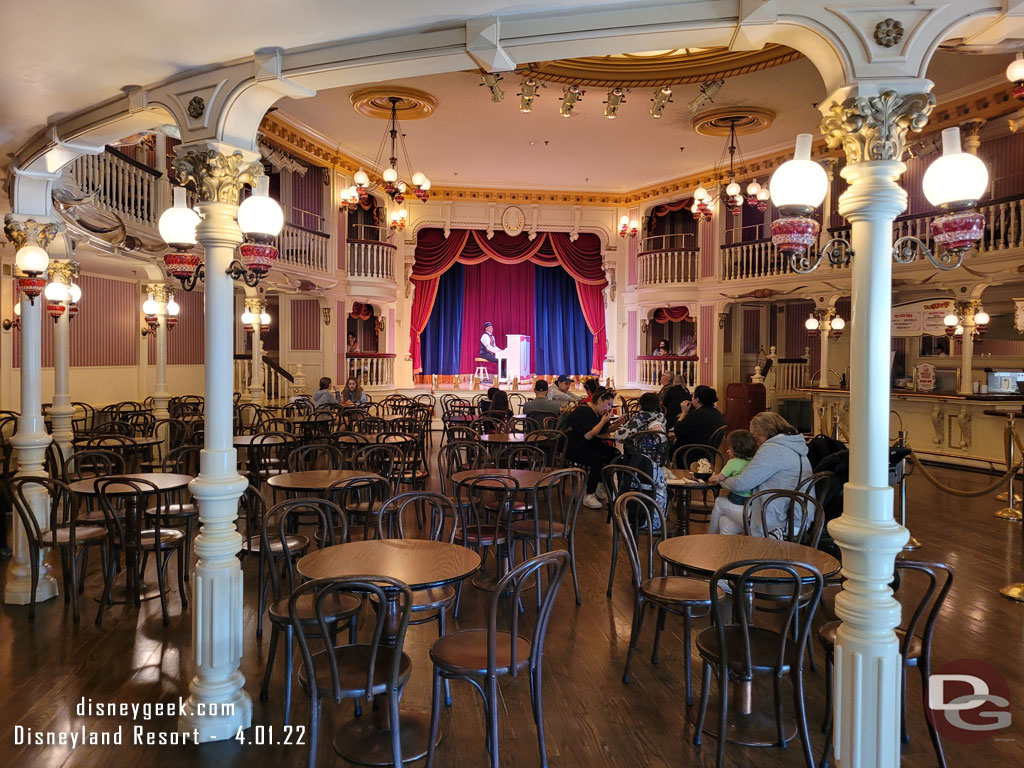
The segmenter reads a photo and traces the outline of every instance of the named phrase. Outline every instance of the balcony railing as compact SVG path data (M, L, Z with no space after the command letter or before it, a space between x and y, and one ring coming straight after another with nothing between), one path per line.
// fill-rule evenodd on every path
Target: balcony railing
M348 265L348 277L383 279L394 282L394 265L396 246L390 243L370 240L355 240L349 239L347 243Z
M690 283L695 282L699 276L699 251L695 249L686 250L663 250L638 253L638 286L642 287Z
M328 272L328 255L330 240L329 234L308 229L292 224L286 224L276 239L276 244L279 250L279 259L281 263L319 272Z
M263 390L268 401L274 401L292 396L293 392L294 376L265 355L262 362L263 372ZM243 400L248 398L248 392L252 379L252 360L251 355L240 355L236 354L234 358L234 390L243 394Z
M660 381L661 374L665 372L680 376L689 388L695 386L699 383L697 376L699 358L695 355L690 356L638 356L639 368L639 382L642 387L652 388L661 386Z
M985 233L975 252L980 255L991 254L1009 250L1024 248L1024 195L992 200L978 208L986 220ZM722 280L742 280L778 276L791 272L788 259L779 254L769 238L744 243L722 246ZM939 213L930 212L896 218L893 228L893 240L908 236L918 238L935 252L936 248L930 232L930 223ZM850 226L828 229L829 236L849 238ZM821 268L846 269L824 261ZM915 263L926 258L919 252Z
M346 355L346 368L350 377L354 376L359 380L363 388L368 391L388 390L394 388L394 361L395 355L390 353L360 353L359 355Z
M68 170L83 194L95 193L94 203L97 208L117 215L125 224L148 228L155 227L162 203L158 198L157 182L162 174L114 150L108 149L100 154L79 156L69 164Z

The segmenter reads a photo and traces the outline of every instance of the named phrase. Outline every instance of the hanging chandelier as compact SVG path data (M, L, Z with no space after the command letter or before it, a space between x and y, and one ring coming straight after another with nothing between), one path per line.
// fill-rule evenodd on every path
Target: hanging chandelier
M347 205L351 211L358 202L365 199L372 189L379 188L397 204L401 205L409 191L422 202L427 202L432 181L420 171L413 171L400 122L397 116L398 105L402 102L402 97L390 96L386 100L391 104L387 127L371 169L381 179L383 183L371 183L370 175L361 167L353 176L354 185L342 192L342 204ZM402 155L410 173L408 182L402 179L399 170L399 144L401 145ZM382 161L384 152L390 141L390 153L386 167Z
M736 217L742 213L744 202L762 212L766 210L770 195L768 187L762 185L755 179L748 184L745 190L736 180L736 158L738 153L740 167L745 166L742 153L739 149L736 131L736 125L747 118L738 115L721 118L729 124L728 142L713 173L718 183L714 194L710 193L702 184L694 192L694 202L691 211L698 221L711 220L713 206L720 201L727 206L730 212ZM728 166L726 169L726 157L728 157Z

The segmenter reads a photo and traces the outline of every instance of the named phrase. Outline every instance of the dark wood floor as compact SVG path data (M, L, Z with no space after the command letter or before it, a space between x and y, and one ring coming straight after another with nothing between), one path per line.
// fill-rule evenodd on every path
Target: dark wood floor
M178 699L193 674L190 649L191 615L181 615L173 593L171 626L162 626L158 602L149 602L140 611L115 607L97 629L89 616L76 627L62 599L39 605L35 622L29 624L25 607L0 607L0 766L19 767L150 766L171 761L177 766L305 766L306 747L224 744L172 747L16 747L14 743L16 725L45 732L82 727L106 731L114 722L74 714L81 697L102 701L153 703ZM568 581L559 596L545 655L544 689L550 765L557 767L713 766L715 740L707 738L703 749L692 746L693 728L683 696L681 626L670 619L658 666L649 661L653 624L647 627L628 687L620 681L630 627L632 599L626 564L621 562L613 598L605 598L610 536L603 511L583 510L578 547L584 605L576 607ZM1021 578L1021 528L990 515L998 505L990 498L961 500L943 496L915 476L910 483L910 529L925 544L915 557L948 561L957 568L956 579L935 637L935 666L960 657L982 658L997 666L1011 682L1014 727L999 738L971 746L946 743L949 766L980 764L999 766L1024 765L1024 604L1010 602L996 592L1004 583ZM482 709L478 696L469 686L454 684L453 707L444 713L437 765L450 768L486 765ZM500 747L503 767L532 768L538 761L526 678L502 683ZM281 725L282 673L277 671L268 702L258 700L269 631L262 645L255 640L254 562L246 565L245 654L241 664L255 705L254 724ZM403 703L406 708L429 711L429 650L437 625L410 628L406 649L413 661L413 673ZM910 744L904 748L904 766L935 766L921 711L920 690L913 672L910 681ZM728 766L802 766L797 742L787 749L727 746ZM823 678L820 673L806 677L814 753L822 749ZM467 587L459 627L481 626L489 595ZM977 474L943 471L944 480L963 488L981 487L989 478ZM319 765L344 765L322 738ZM323 732L352 713L328 706ZM147 730L174 730L172 719L158 718L143 724ZM293 711L293 723L305 722L306 706L299 696ZM94 575L86 590L90 596L98 594Z

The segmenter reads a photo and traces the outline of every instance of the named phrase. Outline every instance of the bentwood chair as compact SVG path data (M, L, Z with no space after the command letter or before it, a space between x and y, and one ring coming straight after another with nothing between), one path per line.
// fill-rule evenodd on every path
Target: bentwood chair
M40 564L40 553L47 548L58 549L61 557L65 602L72 601L73 618L76 623L80 620L79 601L80 586L85 580L85 553L90 546L101 547L104 583L103 597L107 597L113 575L109 565L112 555L107 530L101 525L79 523L77 505L69 486L60 480L42 476L17 477L12 481L13 501L27 539L31 572L31 587L28 619L34 619ZM41 530L29 497L36 494L45 494L48 498L48 530ZM103 600L101 600L95 623L99 626L102 618Z
M537 445L543 449L547 457L547 466L553 469L559 469L564 468L566 464L565 455L567 447L567 437L566 433L555 429L539 428L528 433L525 438L525 444Z
M339 480L330 485L322 494L323 498L329 499L337 505L345 515L347 520L362 528L357 537L368 541L374 537L378 529L377 518L385 501L395 495L386 479L370 477L358 477ZM351 536L355 536L357 531L352 529Z
M648 457L655 466L665 466L667 459L669 440L668 436L664 431L652 430L642 430L631 435L624 441L623 448L624 455L640 454Z
M189 581L190 562L193 528L199 516L199 511L187 487L165 493L162 506L146 509L146 519L149 523L154 514L163 514L163 523L171 527L183 526L185 535L183 556L186 564L185 581ZM197 476L200 469L200 455L201 449L197 446L182 445L169 451L164 458L161 465L161 472Z
M149 553L153 552L156 565L163 621L165 625L169 624L166 596L166 569L172 554L177 553L179 598L183 612L188 608L184 579L184 549L185 533L179 529L165 527L160 523L165 517L163 510L163 495L155 484L144 479L127 477L100 478L96 483L98 494L116 556L117 551L135 547L142 553L141 562L136 560L135 584L141 583ZM124 520L118 514L117 506L124 496L123 489L129 488L139 507L145 509L148 497L154 500L154 514L146 516L153 526L137 532L136 542L129 541ZM103 602L109 598L109 593L104 593Z
M619 464L608 464L602 471L603 481L608 493L609 517L609 523L614 515L614 509L620 495L629 491L636 491L648 496L656 504L654 479L649 475L641 470L630 466ZM612 528L612 547L608 585L606 595L611 598L617 562L619 545L619 532L617 527ZM664 513L654 519L655 523L660 525L663 521Z
M698 634L696 644L703 663L700 708L694 734L694 744L700 745L709 701L712 671L718 677L719 713L716 767L723 768L728 717L729 685L733 681L750 682L755 673L770 674L773 682L774 706L779 747L786 745L782 695L782 679L788 674L792 682L796 720L807 768L815 768L809 738L803 690L804 655L814 610L819 602L823 585L822 574L811 565L792 561L748 560L726 564L715 572L710 581L711 610L713 625ZM756 585L758 579L767 579L788 591L788 609L782 616L781 624L777 629L754 625L755 612L750 616L744 606L736 612L731 624L723 609L721 583L729 580L735 600ZM810 609L802 627L796 625L796 608L807 586L811 589Z
M908 595L902 602L905 609L911 609L910 616L904 627L895 629L900 645L901 665L901 734L903 743L910 743L907 728L907 669L915 666L920 673L923 702L928 700L932 643L935 626L952 585L955 570L949 565L937 562L919 561L896 558L895 569L898 576L898 597L902 597L912 590L919 591L918 579L908 578L913 574L923 574L925 578L923 591L916 602ZM825 753L820 764L821 768L827 768L831 752L832 703L833 693L834 656L839 620L820 626L817 636L826 654L826 712L822 730L828 735ZM926 723L939 767L943 768L947 765L940 737L931 718L926 716Z
M513 538L512 552L516 541L521 542L524 562L527 558L527 545L531 547L534 555L552 551L552 543L556 540L565 540L569 556L576 604L581 605L575 553L575 531L577 518L586 487L586 473L579 469L564 469L551 472L534 485L528 516L524 519L514 520L510 527Z
M272 599L267 610L272 632L260 697L267 699L280 634L284 632L285 676L284 724L289 725L293 674L293 646L297 620L301 632L316 637L319 633L313 593L308 594L297 602L295 620L291 614L290 597L300 582L295 571L295 558L309 550L305 544L294 552L288 544L295 541L291 532L298 523L305 522L312 516L316 521L321 547L347 542L347 520L338 506L325 499L302 498L286 500L272 507L263 519L261 530L261 548L276 555L275 559L268 563ZM331 646L336 645L337 632L344 621L349 623L349 643L356 643L357 616L362 601L351 595L335 595L321 613L332 637Z
M541 554L519 565L500 580L491 598L486 628L462 630L442 637L433 644L430 652L433 668L431 727L426 766L433 767L438 738L441 712L441 682L455 679L470 682L483 696L491 768L499 767L498 725L499 703L498 678L516 677L522 672L528 672L534 721L536 725L541 766L547 766L547 759L543 716L542 663L544 644L555 600L570 559L569 553L562 549ZM529 638L519 635L521 592L525 585L534 581L543 594L532 634ZM511 597L505 608L507 630L498 630L498 617L501 612L501 595L511 589ZM547 588L543 588L543 570L547 575Z
M341 449L335 445L324 443L309 443L302 445L297 445L287 454L287 472L297 472L322 469L339 470L343 468L345 460L345 456Z
M633 621L622 683L629 684L631 663L639 638L648 606L658 609L651 662L657 664L661 634L664 629L667 613L682 616L684 623L683 641L686 706L692 705L692 676L691 645L692 621L697 611L705 612L711 607L707 582L698 579L667 575L667 569L663 561L660 569L655 569L658 562L657 547L665 536L664 520L658 521L662 514L656 503L647 494L628 492L620 495L614 507L615 522L632 570L634 597Z
M359 577L313 580L300 585L289 598L289 612L303 662L299 672L299 685L309 696L309 737L308 768L316 768L320 717L324 699L332 699L339 704L343 699L371 699L377 696L386 696L390 723L399 723L399 696L411 673L411 659L402 651L411 614L412 592L403 582L383 576L373 576L372 581ZM394 610L378 611L369 643L336 646L328 620L338 601L365 598L376 599L378 606L393 602ZM403 765L400 728L391 728L391 757L394 766ZM311 604L317 631L307 634L304 604ZM395 617L396 630L392 636L384 637L385 623L390 617ZM325 650L312 652L309 642L318 639Z
M465 471L485 468L489 460L488 451L484 445L475 440L455 440L447 442L440 447L438 454L438 476L442 495L453 497L455 489L451 479L454 474Z
M502 469L536 471L542 470L547 462L547 455L540 446L523 443L518 444L511 444L499 452L495 461L497 467Z

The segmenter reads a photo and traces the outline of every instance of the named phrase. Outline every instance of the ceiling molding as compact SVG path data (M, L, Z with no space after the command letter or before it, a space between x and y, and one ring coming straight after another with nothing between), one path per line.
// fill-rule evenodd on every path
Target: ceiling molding
M432 186L430 199L437 200L566 205L611 206L624 207L691 191L699 185L709 181L714 167L710 166L688 175L623 192L598 190L582 191L533 190L441 185ZM265 141L316 165L328 167L350 175L364 165L331 144L326 137L278 110L267 114L261 123L260 131ZM1002 83L977 93L937 106L920 136L926 136L971 119L991 120L1019 110L1019 105L1011 96L1009 83ZM776 151L748 158L737 168L736 179L739 183L754 178L765 178L779 165L792 157L791 151ZM814 160L841 156L842 151L828 149L823 138L815 142L812 152Z

